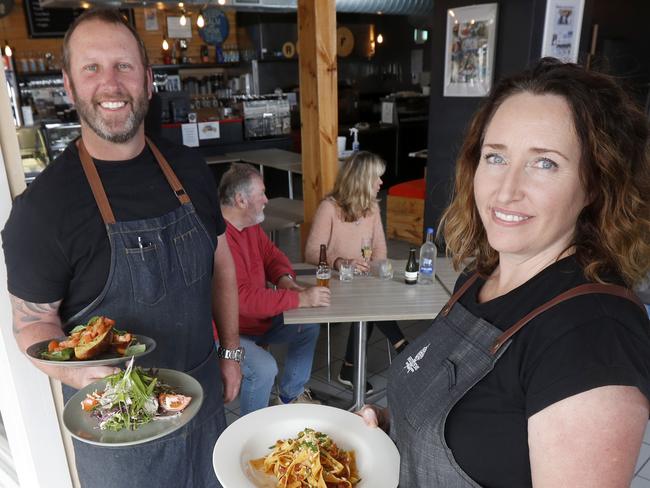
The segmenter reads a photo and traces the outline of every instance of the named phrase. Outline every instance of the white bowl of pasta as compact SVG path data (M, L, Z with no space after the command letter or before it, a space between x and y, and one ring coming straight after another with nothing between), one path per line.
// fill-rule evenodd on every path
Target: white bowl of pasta
M281 485L278 477L287 476L293 481L300 481L304 487L317 486L314 480L322 477L328 487L349 486L353 488L396 488L399 480L399 453L390 438L380 429L368 427L361 418L345 410L321 405L293 404L265 408L242 417L229 426L217 440L213 453L213 463L216 475L224 488L273 488Z

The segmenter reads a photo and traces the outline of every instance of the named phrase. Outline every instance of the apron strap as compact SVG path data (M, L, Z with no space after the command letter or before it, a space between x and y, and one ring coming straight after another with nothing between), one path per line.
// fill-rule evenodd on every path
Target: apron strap
M640 307L645 314L645 308L636 295L629 289L619 285L592 283L594 284L586 284L575 287L557 296L533 310L504 332L496 339L490 350L493 355L515 334L527 324L536 317L549 309L562 302L578 296L589 294L605 294L618 296L630 300Z
M114 224L116 220L96 168L85 146L81 137L76 142L83 170L90 185L93 195L98 206L103 220L105 224ZM153 154L171 188L181 204L190 203L190 199L168 162L153 142L146 136L146 142Z
M167 180L181 204L190 203L190 199L179 180L178 179L166 159L152 141L146 136L146 141L154 155Z
M478 273L474 273L471 277L467 279L465 283L454 293L446 304L441 310L440 312L443 316L447 316L453 306L473 283L478 279L479 275Z
M83 170L90 185L95 200L99 208L103 220L105 224L114 224L116 221L111 207L96 168L85 146L81 137L76 142Z

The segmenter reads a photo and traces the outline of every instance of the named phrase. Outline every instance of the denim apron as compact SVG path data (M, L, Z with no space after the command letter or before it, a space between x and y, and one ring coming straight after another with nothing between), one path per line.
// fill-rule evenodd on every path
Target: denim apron
M77 471L83 488L102 488L153 486L159 488L181 486L203 488L219 486L212 465L212 449L218 437L225 427L221 377L211 328L212 276L215 244L207 232L182 186L164 157L148 138L147 143L180 203L176 209L160 217L132 221L116 222L95 166L80 138L77 143L83 168L105 224L111 248L110 270L106 284L97 298L67 322L66 328L84 323L93 315L105 315L115 320L118 328L154 338L157 343L156 350L137 361L140 366L174 369L188 373L201 383L204 393L203 404L194 419L182 428L169 435L150 442L130 447L101 447L74 440ZM76 391L64 384L64 399L68 400Z
M450 410L470 389L490 372L511 343L512 336L535 317L559 303L579 295L594 293L612 294L629 299L642 306L635 295L627 289L616 285L588 284L579 286L561 294L532 311L504 332L486 321L471 314L457 301L479 276L475 274L453 295L429 328L400 354L399 361L393 361L389 372L388 401L390 413L390 434L400 453L400 488L465 488L478 486L457 463L445 439L445 423Z

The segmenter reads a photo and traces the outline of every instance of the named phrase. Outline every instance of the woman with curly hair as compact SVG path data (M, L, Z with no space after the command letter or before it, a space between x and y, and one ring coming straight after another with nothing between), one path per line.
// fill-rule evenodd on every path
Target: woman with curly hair
M338 270L342 260L349 260L353 265L356 272L365 273L369 272L369 263L362 258L361 251L364 240L371 245L370 260L381 260L387 258L387 247L378 204L377 195L382 183L381 177L385 170L385 162L378 156L369 152L361 151L355 153L345 161L337 175L332 192L321 202L315 214L305 248L305 258L308 263L318 264L320 244L326 244L328 257L333 267ZM344 362L338 377L339 382L349 387L353 386L353 365L356 330L351 329L348 338ZM376 322L377 326L389 340L397 353L401 352L407 344L405 337L395 321ZM366 382L366 394L372 393L373 389L371 384ZM373 322L369 322L367 338L373 331Z
M388 410L372 406L360 411L367 421L389 430L401 454L400 486L491 487L629 487L649 415L650 379L650 324L644 308L631 290L650 271L650 145L647 119L612 78L546 57L530 70L500 81L474 116L457 160L454 198L442 218L442 231L455 266L472 261L459 278L454 294L430 328L403 352L404 361L394 362L389 373Z

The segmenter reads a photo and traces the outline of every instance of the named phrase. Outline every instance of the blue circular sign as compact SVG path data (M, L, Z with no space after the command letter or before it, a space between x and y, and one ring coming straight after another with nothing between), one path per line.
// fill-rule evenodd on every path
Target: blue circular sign
M205 26L198 31L201 37L207 44L220 45L227 39L229 32L229 23L226 14L220 9L216 7L209 7L202 11L205 22Z

